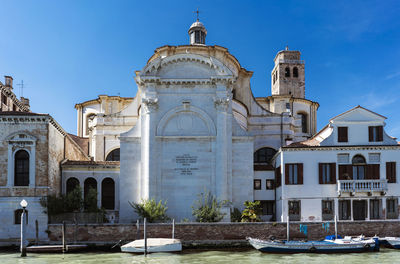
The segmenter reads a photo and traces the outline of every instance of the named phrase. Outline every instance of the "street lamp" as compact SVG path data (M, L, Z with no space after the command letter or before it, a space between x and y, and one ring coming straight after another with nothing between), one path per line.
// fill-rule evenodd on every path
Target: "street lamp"
M23 210L21 216L21 242L20 247L21 253L21 257L25 257L26 255L25 235L25 210L28 205L28 203L24 198L20 203L21 206Z

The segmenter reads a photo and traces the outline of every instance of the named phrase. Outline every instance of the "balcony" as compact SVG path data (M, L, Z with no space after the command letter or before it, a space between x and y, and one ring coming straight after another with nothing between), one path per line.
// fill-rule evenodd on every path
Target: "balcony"
M386 179L382 179L380 180L339 180L337 184L338 188L338 194L340 195L343 193L350 193L350 195L354 195L356 193L362 193L362 192L366 193L379 192L383 193L387 191L388 189L387 185L387 181Z

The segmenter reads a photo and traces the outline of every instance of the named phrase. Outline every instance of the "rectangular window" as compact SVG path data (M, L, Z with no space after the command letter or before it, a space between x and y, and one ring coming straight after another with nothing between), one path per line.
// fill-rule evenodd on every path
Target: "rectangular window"
M383 141L383 126L369 126L369 142L378 142Z
M338 142L348 142L348 127L338 127Z
M261 179L254 179L254 190L261 190Z
M369 163L379 163L380 161L380 153L369 153Z
M322 200L322 220L333 220L334 218L334 201L332 200Z
M370 202L370 219L380 219L380 200L376 199L371 199Z
M16 224L20 225L21 223L21 217L23 210L24 209L18 209L14 211L14 224ZM25 219L27 225L28 223L28 210L25 210Z
M336 184L336 163L319 163L319 184Z
M268 179L266 181L266 189L269 190L273 190L275 187L274 180Z
M300 201L288 201L289 221L300 221L301 209L301 205Z
M340 201L339 202L339 219L342 220L351 220L351 209L350 200L342 200Z
M275 201L271 200L260 200L260 204L262 209L262 215L273 215L275 210Z
M388 183L396 183L396 162L386 162L386 178Z
M398 199L388 199L387 198L386 203L387 219L397 219L398 217Z
M337 162L341 164L348 164L349 162L349 154L338 154L337 157Z
M303 164L301 163L296 163L294 164L285 164L285 184L290 185L303 184Z

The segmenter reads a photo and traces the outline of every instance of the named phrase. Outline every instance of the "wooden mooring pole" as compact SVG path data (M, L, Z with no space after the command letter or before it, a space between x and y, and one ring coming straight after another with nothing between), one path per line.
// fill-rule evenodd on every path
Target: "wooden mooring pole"
M36 240L35 242L37 242L34 244L38 245L39 243L39 233L38 220L35 220L35 234Z
M173 219L172 224L172 239L174 239L175 227L175 219Z
M137 232L136 239L137 240L141 239L140 238L140 225L139 218L136 223Z
M65 232L66 234L66 224L64 220L62 223L62 243L63 247L62 248L62 252L65 253L66 251Z
M147 253L147 237L146 230L147 232L146 225L146 218L144 218L144 254L146 257Z

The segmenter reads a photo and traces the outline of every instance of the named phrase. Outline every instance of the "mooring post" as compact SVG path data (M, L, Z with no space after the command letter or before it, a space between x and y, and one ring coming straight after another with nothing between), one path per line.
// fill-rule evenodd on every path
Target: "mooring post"
M35 229L36 241L36 245L40 244L38 243L39 241L39 233L38 220L35 220Z
M146 227L146 218L144 218L144 254L146 257L147 253L147 237L146 230L147 232Z
M26 253L25 236L25 207L23 207L23 210L21 216L21 243L20 247L21 253L21 257L26 257Z
M66 251L65 235L66 231L66 224L64 220L62 223L62 243L63 247L62 248L62 252L65 253Z
M140 225L139 218L136 223L137 233L136 240L139 240L140 238Z
M289 216L287 216L287 240L288 242L290 238L289 237L289 233L290 225L289 220Z
M337 224L337 216L336 213L334 218L335 222L335 239L338 239Z
M172 239L174 239L175 227L175 221L173 218L172 223Z

